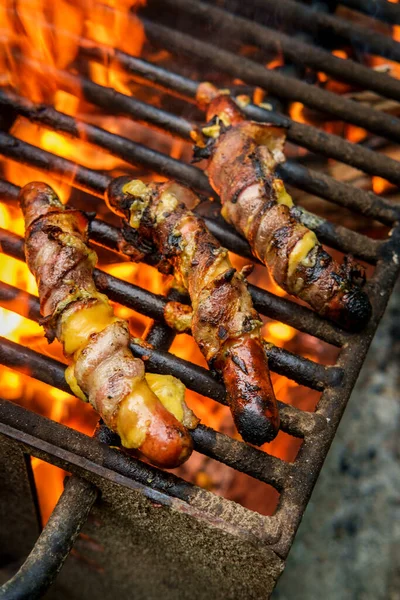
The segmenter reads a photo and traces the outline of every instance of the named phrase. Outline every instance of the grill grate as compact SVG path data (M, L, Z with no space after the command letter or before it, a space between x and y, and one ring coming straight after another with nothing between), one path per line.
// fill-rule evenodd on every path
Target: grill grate
M139 489L148 497L167 506L181 499L190 505L185 510L213 523L223 520L226 531L267 543L277 556L285 559L373 336L399 272L400 210L396 204L289 160L279 168L283 179L288 183L392 227L389 237L381 242L301 210L301 219L329 246L355 255L376 268L366 287L373 307L373 318L362 334L348 334L311 311L252 285L250 289L257 311L341 348L336 364L328 367L265 343L271 370L323 393L314 414L279 402L282 431L304 440L295 461L291 464L201 425L192 434L197 451L275 487L281 494L276 514L266 518L102 445L99 441L116 441L104 427L95 440L1 400L0 404L0 433L18 442L26 453L44 459L93 482L98 475L113 481L118 473L126 485ZM400 120L295 79L264 69L260 64L146 18L146 34L153 43L188 56L253 85L257 85L280 98L295 100L398 142L400 138ZM0 103L10 116L9 125L17 115L77 139L81 137L129 163L181 181L208 196L213 195L203 171L133 141L8 92L0 91ZM164 0L163 5L196 18L204 15L210 24L224 22L225 30L268 49L279 43L286 58L301 61L347 81L364 85L388 97L400 99L400 82L351 62L344 63L326 52L277 32L204 3L191 0ZM167 352L174 336L164 323L164 307L169 300L97 270L96 285L114 300L156 320L148 338L153 350L132 339L131 348L135 356L145 358L148 370L177 375L187 387L224 404L226 391L210 372ZM251 104L244 109L249 118L286 127L290 142L399 184L400 172L398 161L272 111ZM47 69L62 90L80 90L86 100L102 108L188 140L194 123L73 74ZM111 177L50 153L12 136L5 128L0 134L0 153L8 158L53 174L96 197L102 197ZM134 57L80 40L81 54L95 61L112 60L140 81L193 103L198 82ZM64 378L64 364L8 340L0 338L0 363L21 371L62 390L70 392ZM316 13L301 4L286 0L277 4L268 0L263 7L271 5L285 24L295 20L305 29L313 32L331 27L334 33L344 39L351 24L335 16ZM250 258L248 245L220 217L215 203L204 202L199 209L212 233L229 249ZM39 320L38 298L0 282L0 306L18 298L28 319ZM115 227L94 218L90 226L90 240L116 251L120 234ZM400 44L391 40L381 44L382 35L363 30L356 41L368 42L371 50L398 60ZM5 230L0 230L1 251L23 261L23 239ZM1 179L0 198L14 204L20 188ZM393 21L397 13L388 6L381 19ZM23 59L33 72L45 67ZM364 10L357 0L346 0L345 4ZM149 1L150 8L160 6L158 1Z

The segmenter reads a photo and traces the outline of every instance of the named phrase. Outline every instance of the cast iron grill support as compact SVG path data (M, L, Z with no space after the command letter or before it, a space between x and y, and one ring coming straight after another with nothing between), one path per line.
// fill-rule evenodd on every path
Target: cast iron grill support
M251 291L256 308L262 313L342 348L336 366L326 367L266 344L266 348L273 370L323 393L315 413L308 413L279 402L283 431L304 440L295 462L290 464L201 425L192 433L196 450L275 487L281 494L278 510L273 517L264 517L220 498L105 446L99 446L99 440L116 446L118 439L102 425L93 440L5 401L0 401L0 433L19 442L26 453L46 460L94 483L98 475L111 481L118 475L123 485L137 489L155 501L168 506L184 501L180 509L211 523L218 519L235 535L266 544L280 557L285 558L352 389L377 325L382 315L399 270L399 210L392 203L291 162L282 166L281 171L286 181L300 188L352 209L392 227L390 239L377 242L321 219L302 214L305 223L314 222L314 229L324 242L345 252L350 252L377 266L367 285L374 311L372 319L365 331L357 335L347 334L306 309L252 286ZM173 373L182 379L187 386L221 403L225 403L225 390L208 372L167 352L174 335L162 321L167 300L98 271L95 282L113 299L157 320L150 329L148 339L155 349L149 350L136 341L131 342L134 354L146 359L149 370ZM86 139L127 161L179 180L210 196L210 186L201 171L124 138L70 118L49 107L39 107L24 99L0 92L0 103L17 114L73 137L84 131ZM245 110L250 118L286 127L290 141L400 184L398 162L307 125L296 123L282 115L250 105ZM187 139L193 124L185 120L68 73L53 72L62 88L72 91L80 87L88 101ZM109 177L41 150L6 133L0 133L0 151L4 156L69 179L74 176L74 186L101 198L109 182ZM63 364L5 339L0 339L0 362L17 370L29 367L32 376L65 391L70 391L65 381ZM147 83L193 102L198 83L117 51L112 56L122 67ZM146 22L147 34L171 49L186 52L198 59L207 55L218 68L236 75L230 53L157 24ZM379 125L388 137L398 139L398 119L390 120L372 110L361 111L333 96L327 110L375 131ZM210 204L201 206L208 226L224 245L245 256L250 257L249 246L221 221ZM113 250L118 250L119 233L117 229L95 218L90 225L91 240ZM0 305L6 307L17 295L25 300L29 319L38 320L38 298L2 283L0 287ZM292 85L294 80L285 76L280 80L261 75L252 62L240 60L239 69L251 68L250 82L269 85L281 96L288 97L281 84ZM23 240L4 230L0 232L2 251L21 260L23 256ZM333 22L343 35L347 23L338 17L312 15L313 23L303 27L314 32ZM0 180L0 198L14 203L20 188ZM91 59L100 60L111 50L87 45L83 39L81 52ZM370 79L377 88L388 82L388 96L398 95L398 82L384 76ZM320 101L312 86L298 88L306 105L314 106ZM192 1L181 7L187 10L202 11L216 20L220 12ZM335 62L316 52L310 61L312 67L324 58L327 72L335 73ZM296 48L311 53L310 46L284 39L287 57ZM382 50L396 54L400 45L393 42ZM244 23L235 16L229 22L233 28ZM307 8L297 4L297 10L308 18ZM366 72L356 67L355 78L362 78ZM284 4L292 6L291 0L284 0Z
M98 494L96 488L89 482L73 476L67 481L63 492L46 525L25 562L15 575L0 588L0 599L5 600L35 600L40 599L54 581L69 554L76 539L85 523Z

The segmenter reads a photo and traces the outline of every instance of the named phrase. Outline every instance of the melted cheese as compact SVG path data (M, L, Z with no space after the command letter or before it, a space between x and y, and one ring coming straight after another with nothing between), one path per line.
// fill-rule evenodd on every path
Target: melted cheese
M215 139L219 137L220 133L220 128L219 124L212 124L214 125L207 126L202 128L202 131L205 136ZM222 114L218 117L224 122L222 118Z
M145 380L138 381L133 379L132 386L132 391L120 402L117 418L116 429L121 439L122 445L127 448L139 448L145 440L153 415L156 399Z
M297 243L290 254L289 259L288 272L288 276L291 277L295 271L298 265L304 261L310 251L318 242L318 241L313 231L308 231Z
M139 228L143 214L148 204L150 191L144 182L137 180L131 180L123 186L122 190L124 194L132 195L134 198L131 203L129 208L130 214L129 225L135 229Z
M122 191L124 194L128 194L141 197L146 195L148 191L146 184L140 180L131 180L123 186Z
M163 375L146 373L145 377L148 384L151 389L159 399L167 410L174 415L176 419L182 422L184 417L183 405L185 396L185 386L180 380L170 375Z
M121 438L122 445L128 448L139 448L145 440L154 412L158 399L173 416L182 423L185 415L184 404L185 388L184 384L173 376L168 375L146 374L145 380L132 380L132 390L121 402L118 411L116 429Z
M65 374L65 379L71 389L73 394L85 402L89 402L86 396L78 384L74 372L74 364L67 367Z
M90 335L102 331L106 327L118 319L114 314L112 307L108 303L98 302L96 304L81 309L69 314L62 318L60 340L64 346L64 350L67 355L71 355L80 350L87 345Z
M285 205L289 207L289 208L293 207L293 201L291 197L286 190L282 180L280 179L275 179L272 184L277 196L277 203Z
M157 211L156 220L158 224L162 222L165 218L164 213L173 213L177 208L179 203L178 200L174 194L167 191L160 195L160 200L157 206Z
M146 374L145 380L132 380L132 390L129 394L120 404L117 416L117 431L121 438L123 446L130 448L139 448L145 440L156 406L158 398L166 409L182 422L184 418L184 404L185 386L175 377L168 375Z

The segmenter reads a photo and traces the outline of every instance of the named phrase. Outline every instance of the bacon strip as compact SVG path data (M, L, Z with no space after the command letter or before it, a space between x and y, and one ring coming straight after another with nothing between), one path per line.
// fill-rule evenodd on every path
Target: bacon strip
M158 397L153 391L145 376L143 361L133 357L129 348L130 336L127 322L116 317L106 296L98 292L94 284L92 272L97 259L96 253L87 246L87 218L81 211L65 209L52 189L44 183L31 183L22 188L20 202L25 217L26 239L25 249L27 262L38 283L41 312L49 341L56 337L62 342L65 355L72 360L66 372L66 379L74 393L94 407L109 427L118 433L124 446L129 449L137 449L153 463L168 468L175 467L188 458L192 450L192 440L185 426L195 427L197 421L183 400L184 384L169 376L151 376L159 388L167 388L167 396L175 393L175 399L166 398L162 390Z
M367 323L371 315L371 307L368 297L358 284L365 282L365 274L362 268L349 258L341 266L324 250L314 233L300 222L291 197L286 191L283 182L274 173L278 163L284 161L283 151L285 140L284 131L269 124L246 121L237 103L229 96L220 92L209 83L199 85L198 98L199 107L207 107L207 125L199 132L193 132L198 144L195 148L195 160L208 159L207 172L212 187L220 196L223 207L221 213L248 241L255 256L268 266L276 282L289 293L305 301L321 315L330 319L346 329L359 330Z
M173 273L179 285L189 292L193 309L191 325L193 335L210 367L221 374L226 385L228 401L238 430L246 441L258 445L271 440L276 436L279 426L279 414L269 374L267 359L262 345L259 316L255 310L243 276L232 267L227 252L209 232L203 221L187 208L198 202L198 198L191 192L178 184L169 182L164 184L152 183L147 185L140 181L122 177L113 181L107 191L107 203L114 212L123 216L130 229L124 230L128 245L131 239L135 244L138 239L149 243L158 254L164 272L167 265ZM181 324L187 322L187 313L174 311L170 303L165 317L176 321L177 329L181 330Z

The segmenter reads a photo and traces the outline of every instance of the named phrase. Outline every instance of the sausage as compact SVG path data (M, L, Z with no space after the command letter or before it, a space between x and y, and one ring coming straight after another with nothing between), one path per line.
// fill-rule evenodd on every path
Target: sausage
M66 372L66 378L73 392L85 401L89 401L108 426L120 435L123 446L129 450L137 450L154 464L169 468L177 466L187 459L192 451L192 439L185 425L194 427L198 422L184 403L184 386L177 380L164 383L174 391L174 400L165 407L162 395L158 397L153 391L146 378L143 361L133 356L129 348L130 338L128 323L115 315L107 297L96 289L93 278L93 269L97 260L96 253L87 246L88 219L82 212L65 208L53 190L45 183L34 182L25 186L20 192L20 203L25 219L25 250L27 263L38 284L42 320L49 342L56 337L63 345L64 354L71 360Z
M198 198L189 190L173 182L148 184L125 177L119 177L111 183L106 194L106 202L112 210L124 218L124 225L135 231L135 236L127 234L127 240L139 240L146 243L158 253L163 271L168 267L180 287L188 292L192 303L191 327L194 338L211 368L222 376L227 390L227 397L237 429L246 441L258 445L271 440L275 437L279 428L279 414L270 378L267 359L262 344L260 329L262 324L255 310L243 275L232 267L227 252L208 231L203 220L195 215L189 208L198 203ZM165 315L168 322L180 331L187 325L189 315L168 302Z
M204 83L198 87L198 106L207 107L207 123L201 130L193 133L197 143L194 154L195 158L208 160L206 170L212 187L220 196L222 204L222 217L247 239L254 255L269 268L276 282L288 292L306 302L317 312L347 329L357 331L364 327L370 318L372 311L368 297L361 287L365 280L365 271L350 258L346 258L341 266L326 252L314 233L301 223L295 206L282 181L275 173L276 166L284 160L285 131L266 123L247 122L237 103L228 94L220 93L212 84Z

